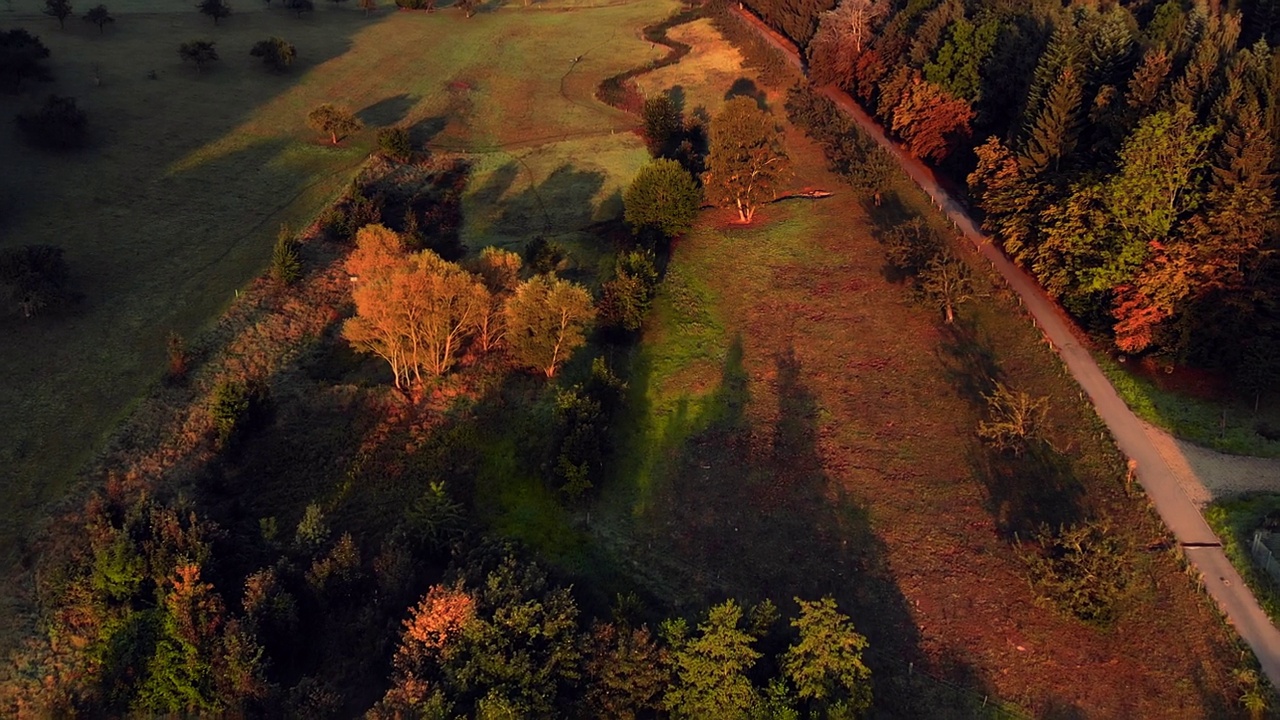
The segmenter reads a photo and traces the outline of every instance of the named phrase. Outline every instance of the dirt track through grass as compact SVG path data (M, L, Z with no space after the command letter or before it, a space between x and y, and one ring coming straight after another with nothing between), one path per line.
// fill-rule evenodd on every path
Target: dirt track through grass
M343 189L371 148L371 128L334 149L320 145L304 123L306 111L323 101L347 105L372 126L409 124L418 139L461 150L483 151L474 187L487 188L487 197L466 199L476 220L463 229L467 243L509 242L545 225L523 212L532 189L560 204L546 223L568 243L587 243L576 231L619 207L610 198L646 157L628 116L593 100L599 79L661 54L639 39L639 28L674 11L674 1L653 0L572 12L557 11L576 2L504 8L465 20L457 13L383 13L367 19L356 9L325 6L299 20L283 10L238 12L217 27L194 11L137 14L113 5L118 22L104 35L72 18L64 32L29 3L15 3L23 13L0 13L0 24L29 27L51 47L55 81L18 96L0 95L0 115L7 116L53 92L77 97L94 127L95 147L81 155L49 156L27 150L10 133L0 133L0 203L4 203L1 244L51 243L63 246L85 306L71 317L29 322L0 318L0 509L0 568L20 559L23 541L47 503L58 500L135 399L162 374L166 332L195 336L265 264L279 223L303 224ZM253 42L269 35L283 36L298 48L299 60L287 74L271 74L246 53ZM193 38L215 39L221 60L200 75L179 63L177 44ZM566 78L572 57L585 53ZM96 64L103 83L92 81Z

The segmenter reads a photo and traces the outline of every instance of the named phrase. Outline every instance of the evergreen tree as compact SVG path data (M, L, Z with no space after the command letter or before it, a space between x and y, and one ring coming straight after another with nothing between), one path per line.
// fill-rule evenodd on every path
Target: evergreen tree
M1079 52L1078 39L1074 27L1067 25L1060 25L1055 30L1049 42L1036 65L1022 116L1029 132L1032 119L1039 116L1041 107L1055 83L1065 69L1075 66Z
M740 628L744 611L732 599L710 609L707 621L698 626L699 636L690 640L668 632L669 641L674 645L673 660L677 681L668 689L663 701L673 718L695 720L714 718L725 720L743 719L757 701L758 694L747 674L762 655L752 647L756 639Z
M1079 116L1082 88L1075 72L1069 67L1064 69L1053 86L1042 109L1032 127L1020 158L1023 170L1030 175L1037 175L1049 169L1057 172L1062 160L1074 150L1079 130Z

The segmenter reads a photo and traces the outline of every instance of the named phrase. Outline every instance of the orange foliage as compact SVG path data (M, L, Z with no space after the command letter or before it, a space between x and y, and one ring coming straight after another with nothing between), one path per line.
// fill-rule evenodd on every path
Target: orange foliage
M442 650L475 617L475 603L473 598L460 588L449 588L439 585L434 585L411 612L410 617L404 621L405 632L401 649L397 656L407 652L414 654L420 652L419 648L434 651Z
M916 77L904 89L893 111L892 128L906 143L911 152L922 159L940 162L948 156L956 143L970 135L974 112L965 100L953 97L939 86Z

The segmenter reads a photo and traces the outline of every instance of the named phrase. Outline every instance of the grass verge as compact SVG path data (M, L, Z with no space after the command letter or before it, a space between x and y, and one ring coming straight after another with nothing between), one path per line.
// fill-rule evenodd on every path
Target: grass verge
M1280 509L1280 494L1262 493L1247 495L1215 502L1205 508L1204 517L1223 543L1224 552L1252 590L1259 603L1273 623L1280 622L1280 588L1253 559L1250 550L1253 534L1267 514Z
M1177 393L1159 387L1150 380L1133 374L1106 355L1095 353L1096 360L1119 394L1134 413L1145 420L1182 438L1227 454L1280 458L1280 442L1261 435L1258 428L1266 426L1280 428L1280 420L1274 407L1264 407L1255 412L1239 403L1226 404Z

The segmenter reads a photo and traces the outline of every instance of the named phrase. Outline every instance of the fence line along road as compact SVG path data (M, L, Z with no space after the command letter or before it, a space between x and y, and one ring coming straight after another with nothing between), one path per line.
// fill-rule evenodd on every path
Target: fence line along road
M1266 616L1250 589L1227 559L1219 541L1187 495L1141 423L1116 392L1087 349L1079 344L1068 319L1032 278L1007 259L968 215L967 208L948 193L933 171L888 138L883 129L848 94L829 85L820 90L893 156L905 173L931 198L934 204L981 253L1019 296L1046 338L1051 343L1108 428L1121 452L1136 464L1136 476L1162 520L1184 550L1186 558L1199 573L1204 587L1236 630L1256 654L1261 667L1274 686L1280 687L1280 633ZM733 12L783 54L794 67L804 68L797 48L739 5Z

